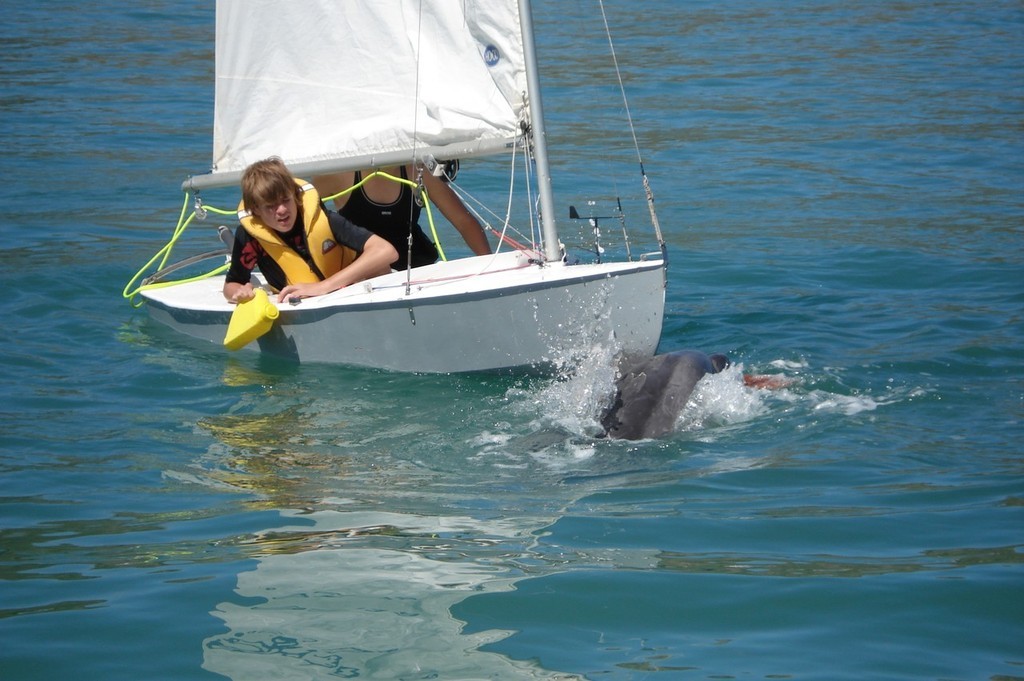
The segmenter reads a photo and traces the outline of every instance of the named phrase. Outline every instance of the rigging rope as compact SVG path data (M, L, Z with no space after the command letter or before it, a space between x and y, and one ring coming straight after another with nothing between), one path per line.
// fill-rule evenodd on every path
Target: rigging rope
M361 186L374 177L379 176L397 183L406 185L412 188L414 192L419 192L423 201L423 206L426 211L428 224L436 247L442 261L448 261L441 245L434 220L428 193L425 187L414 181L397 177L383 171L377 170L363 178L357 183L332 195L321 198L325 203L350 193Z
M533 255L531 260L538 260L541 256L536 246L535 234L528 237L519 230L512 226L511 214L514 199L517 156L516 152L519 147L519 143L515 143L512 148L508 196L506 204L506 212L504 218L500 217L485 204L452 180L449 185L466 207L482 225L486 225L488 230L499 239L498 247L493 254L495 258L499 253L503 244L507 244L515 250ZM485 211L495 218L502 220L502 228L500 232L494 229L489 222L477 209L474 205ZM530 240L532 246L527 246L517 241L507 234L510 229L524 239ZM531 212L531 232L534 225ZM527 143L524 136L523 144Z
M174 271L184 265L219 255L231 255L227 252L207 253L192 257L168 267L167 263L175 246L188 226L198 217L204 218L207 212L228 216L237 215L237 210L226 210L203 204L196 193L194 209L191 213L187 212L192 194L186 190L178 220L169 240L125 285L122 295L135 308L141 307L145 301L136 300L139 292L197 281L225 273L230 265L226 262L213 270L184 279L157 281L153 279ZM407 185L421 193L431 234L441 259L447 261L436 227L427 189L416 182L391 175L382 171L374 171L352 186L322 199L324 203L354 191L372 178L378 175L398 183ZM505 235L503 230L500 238L520 250L529 250ZM155 268L155 273L143 279L144 273ZM136 286L141 278L142 283Z
M637 155L641 173L643 185L648 206L656 236L663 253L665 252L665 244L654 205L654 199L649 180L646 174L624 86L606 14L603 0L598 0L616 74L626 113L628 123Z
M227 263L207 273L182 280L170 282L152 282L145 280L138 287L132 288L145 272L152 268L156 260L161 261L156 266L157 272L154 276L164 269L174 247L186 229L196 217L196 212L186 215L186 210L189 204L190 194L185 192L183 204L177 224L168 243L158 251L128 282L123 290L122 295L135 308L141 307L144 301L135 301L137 295L144 290L164 287L174 284L185 283L202 279L225 272L228 267ZM234 211L227 211L207 206L203 209L226 215L234 214Z

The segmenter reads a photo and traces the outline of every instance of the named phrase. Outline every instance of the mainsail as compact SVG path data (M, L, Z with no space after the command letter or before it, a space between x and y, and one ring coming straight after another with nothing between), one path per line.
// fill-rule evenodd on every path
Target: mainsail
M248 164L273 155L282 157L297 174L410 162L431 155L441 160L493 153L507 149L518 133L526 105L526 75L517 0L217 0L216 87L212 174L194 180L196 186L233 183Z

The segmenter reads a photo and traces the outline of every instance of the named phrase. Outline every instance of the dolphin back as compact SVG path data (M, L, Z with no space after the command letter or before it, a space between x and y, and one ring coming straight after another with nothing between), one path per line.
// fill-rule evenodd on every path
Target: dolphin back
M696 384L705 374L715 373L729 364L724 355L714 355L714 360L704 353L692 350L680 350L629 363L617 381L617 390L613 404L603 416L601 422L608 437L619 439L641 439L661 437L672 431Z

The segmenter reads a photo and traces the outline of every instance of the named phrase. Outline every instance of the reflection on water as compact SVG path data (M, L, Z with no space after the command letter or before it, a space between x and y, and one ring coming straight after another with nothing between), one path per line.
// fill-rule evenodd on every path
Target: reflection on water
M194 472L218 483L257 494L262 501L253 504L269 508L287 508L300 507L318 494L328 480L346 475L349 458L336 451L324 451L323 442L317 437L313 416L305 413L299 405L293 405L275 413L228 414L203 418L197 423L225 446L211 453L211 465L195 468Z
M106 602L98 599L93 600L73 601L63 601L22 608L12 608L0 609L0 619L11 617L16 617L26 615L35 615L49 613L57 613L78 610L84 610L101 606Z
M497 653L481 652L480 647L504 638L509 632L487 631L464 636L461 623L450 614L450 607L473 594L506 591L527 574L538 569L529 556L532 529L511 521L482 521L466 516L421 517L380 512L317 511L300 517L314 526L287 527L257 541L262 553L255 570L240 574L237 592L243 599L260 599L258 604L221 603L212 614L223 621L228 631L204 641L204 668L234 678L338 678L417 679L440 678L573 679L577 676L550 672L530 663L515 661ZM365 542L366 536L393 541ZM503 547L500 556L494 554L494 546Z
M968 566L1024 564L1024 555L1014 546L977 549L966 548L926 551L920 555L904 557L883 556L813 556L801 559L760 556L683 554L672 552L664 552L658 556L658 569L685 573L706 574L722 574L798 578L818 577L837 578L856 578L917 572L928 570L952 570Z

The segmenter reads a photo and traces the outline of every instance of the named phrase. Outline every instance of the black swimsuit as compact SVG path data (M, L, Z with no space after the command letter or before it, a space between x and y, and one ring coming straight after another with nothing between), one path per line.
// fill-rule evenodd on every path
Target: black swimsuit
M341 215L358 225L362 226L390 242L398 252L400 258L391 266L396 269L407 269L408 251L407 239L411 228L413 237L412 258L412 266L417 267L435 262L438 257L436 248L417 223L422 208L413 200L413 189L402 182L398 198L390 204L377 203L368 198L362 188L354 190L340 211ZM358 184L362 179L362 173L356 170L354 182ZM402 179L408 179L405 166L400 169Z

